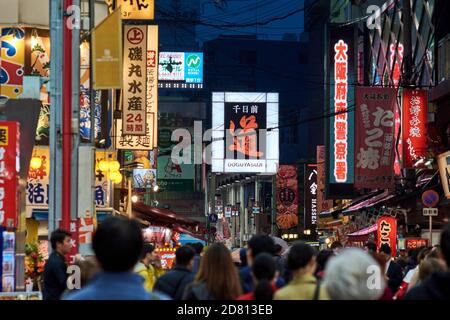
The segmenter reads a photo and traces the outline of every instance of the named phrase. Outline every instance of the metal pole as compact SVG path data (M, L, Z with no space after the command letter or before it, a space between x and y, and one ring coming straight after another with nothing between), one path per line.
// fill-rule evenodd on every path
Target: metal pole
M429 246L432 246L432 217L430 214L429 219L429 242L430 240Z
M62 75L63 81L63 112L62 119L63 123L62 130L63 130L62 157L63 161L62 166L62 186L61 190L63 199L62 204L62 212L61 227L69 231L71 212L71 182L72 150L72 35L72 31L69 23L71 18L68 14L69 7L72 6L73 0L66 0L64 3L64 11L65 15L63 29L63 71ZM59 76L57 73L55 76Z
M61 150L61 131L62 85L62 45L63 41L62 34L62 2L59 0L51 0L50 7L50 35L52 42L51 58L50 60L52 73L50 77L50 95L51 99L50 114L50 130L49 134L50 156L49 210L48 233L49 239L51 234L57 227L57 220L61 213L62 194L61 189L62 174L61 169L62 165ZM51 251L51 246L48 250Z
M96 108L95 101L95 92L93 88L93 54L92 37L92 33L95 27L95 0L89 0L89 23L90 35L89 58L90 64L89 75L90 79L89 84L90 106L89 104L90 110L90 140L92 145L95 146L95 106Z

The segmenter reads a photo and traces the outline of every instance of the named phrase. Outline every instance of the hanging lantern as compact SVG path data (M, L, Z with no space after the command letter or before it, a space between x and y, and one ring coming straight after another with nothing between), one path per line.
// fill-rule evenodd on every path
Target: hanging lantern
M123 178L121 173L117 171L113 171L115 172L111 172L110 177L113 182L113 183L117 184L121 183Z
M39 169L41 167L42 163L42 159L40 157L34 156L33 158L32 156L30 163L30 167L33 169Z
M107 172L109 169L109 162L105 160L101 160L98 165L100 171L105 172Z
M120 167L120 163L116 160L114 160L109 162L109 170L113 172L115 171L119 171Z

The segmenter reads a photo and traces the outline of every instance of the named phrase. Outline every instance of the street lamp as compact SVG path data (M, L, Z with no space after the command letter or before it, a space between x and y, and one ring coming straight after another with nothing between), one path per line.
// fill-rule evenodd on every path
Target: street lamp
M133 203L137 203L139 199L140 198L136 195L133 195L131 198L131 199Z

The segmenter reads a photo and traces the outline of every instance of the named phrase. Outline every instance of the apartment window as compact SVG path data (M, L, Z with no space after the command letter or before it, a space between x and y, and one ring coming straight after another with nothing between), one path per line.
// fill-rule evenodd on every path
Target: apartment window
M240 64L242 64L255 65L257 62L257 55L256 51L244 50L243 50L239 52L239 58Z

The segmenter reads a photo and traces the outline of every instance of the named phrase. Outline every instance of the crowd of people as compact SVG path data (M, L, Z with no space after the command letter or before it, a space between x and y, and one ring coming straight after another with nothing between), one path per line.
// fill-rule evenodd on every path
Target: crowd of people
M144 242L138 222L124 218L113 217L106 220L98 228L93 237L93 250L96 256L76 261L81 271L81 288L68 290L65 257L70 250L70 234L62 230L56 230L51 236L52 253L45 267L44 280L44 299L92 300L259 300L379 300L422 299L450 299L450 224L442 231L440 246L420 248L409 251L401 251L398 257L392 251L386 243L379 248L374 242L368 242L364 248L343 248L339 242L333 243L329 249L318 251L310 245L299 241L294 243L285 252L269 235L255 235L248 241L247 246L239 251L240 262L234 261L230 251L223 243L215 243L206 248L199 244L184 245L177 249L174 267L167 271L163 270L154 246Z

